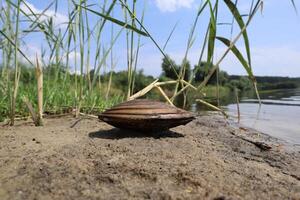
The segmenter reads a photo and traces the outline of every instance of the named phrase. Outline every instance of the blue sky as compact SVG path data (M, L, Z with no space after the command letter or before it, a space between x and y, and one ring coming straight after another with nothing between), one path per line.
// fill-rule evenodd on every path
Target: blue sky
M248 30L250 41L254 75L281 76L285 76L300 77L300 18L294 11L290 0L265 0L263 13L257 13ZM175 23L179 23L166 49L166 53L179 64L183 58L190 29L198 9L201 0L146 0L145 26L162 47ZM162 72L160 67L162 56L149 38L142 38L142 44L138 64L138 69L143 69L145 73L157 76ZM200 48L202 44L204 32L206 28L209 14L207 10L200 19L197 25L196 39L188 57L192 65L197 62L200 54ZM117 63L116 70L122 70L126 69L126 46L125 33L118 40L114 50ZM26 37L24 48L28 54L34 55L41 50L41 46L45 46L42 36L36 34L32 34ZM220 64L221 69L226 71L230 74L244 75L246 72L233 55L229 54L224 61ZM58 27L63 27L60 23L67 19L67 1L60 1L55 18ZM218 22L231 22L232 18L229 13L228 9L221 0ZM32 8L38 12L44 9L51 1L32 0L28 0ZM247 0L240 0L238 6L243 14L248 13L251 1ZM230 26L218 26L218 31L217 35L230 38ZM226 49L221 43L217 43L216 48L215 61L219 58ZM103 44L109 44L110 24L105 29L103 36L104 37ZM139 17L145 1L139 0L137 8ZM120 8L114 11L115 16L122 20L122 14ZM98 16L91 15L90 21L95 23ZM244 49L242 39L237 45L240 49ZM94 47L95 41L92 42L91 54L94 55ZM233 36L238 33L238 27L235 26ZM300 8L300 0L295 0L296 5ZM54 16L54 8L47 13Z

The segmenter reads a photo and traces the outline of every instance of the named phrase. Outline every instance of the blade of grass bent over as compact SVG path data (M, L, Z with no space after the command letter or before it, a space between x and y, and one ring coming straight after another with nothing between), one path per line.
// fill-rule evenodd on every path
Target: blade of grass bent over
M117 19L113 18L109 16L93 10L83 6L77 4L77 6L79 6L89 11L110 21L127 29L129 29L135 31L137 33L147 37L149 36L146 32L142 31L141 31L135 27L132 26L124 22Z
M17 48L18 51L32 66L33 64L30 60L25 54L15 43L16 42L11 41L13 40L11 39L1 30L0 29L0 34L6 38L10 44L11 44L16 48Z
M241 30L245 25L245 24L235 4L230 1L232 0L224 0L227 6L230 10L233 16L238 24ZM249 40L247 32L247 30L246 30L244 31L243 32L243 36L246 50L247 54L247 56L250 69L251 67L251 56L250 49Z
M231 50L235 56L236 56L247 72L250 78L253 79L254 79L254 76L252 72L251 68L248 63L240 52L235 45L232 45L231 49ZM223 43L228 47L230 47L231 45L231 41L223 37L216 37L216 39L217 39Z
M230 44L230 45L227 49L223 54L220 59L216 62L216 64L209 72L209 73L201 83L198 87L199 90L201 90L207 83L216 70L219 66L219 64L223 61L226 56L230 51L233 46L239 39L250 23L256 13L261 6L262 5L262 1L260 0L258 0L253 9L253 11L249 16L249 18L247 22L243 28L242 28L240 32L234 39ZM260 99L259 94L257 88L256 82L255 81L254 85L259 102L260 102Z

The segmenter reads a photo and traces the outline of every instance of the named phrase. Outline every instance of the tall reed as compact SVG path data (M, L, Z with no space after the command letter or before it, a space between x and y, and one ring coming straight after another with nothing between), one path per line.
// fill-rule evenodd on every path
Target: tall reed
M11 101L11 108L10 125L14 125L15 117L16 101L18 92L20 76L21 72L21 68L19 66L18 56L19 34L19 24L20 10L20 6L21 0L18 0L17 3L16 13L15 26L14 45L14 65L15 69L14 80L14 84L13 93Z

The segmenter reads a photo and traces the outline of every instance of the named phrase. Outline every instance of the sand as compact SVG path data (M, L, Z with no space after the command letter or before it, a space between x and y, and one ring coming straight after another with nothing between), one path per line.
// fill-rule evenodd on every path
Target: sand
M71 116L59 118L45 119L45 127L36 127L30 122L19 121L15 127L0 125L0 199L105 199L235 199L300 199L300 148L287 145L283 142L249 129L233 127L221 116L213 115L199 117L188 125L175 128L168 132L148 134L138 133L116 129L96 119L83 119L79 121ZM246 138L252 141L262 141L272 146L271 150L265 151L241 138Z

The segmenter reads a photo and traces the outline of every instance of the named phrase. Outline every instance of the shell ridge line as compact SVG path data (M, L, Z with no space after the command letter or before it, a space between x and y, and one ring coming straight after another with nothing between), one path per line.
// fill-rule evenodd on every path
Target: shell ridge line
M142 131L147 131L156 130L156 131L169 129L171 127L175 127L180 125L184 125L196 118L194 117L196 116L192 113L176 107L172 106L168 104L156 101L144 99L139 99L122 103L111 108L100 114L99 113L99 118L116 127L125 128Z

